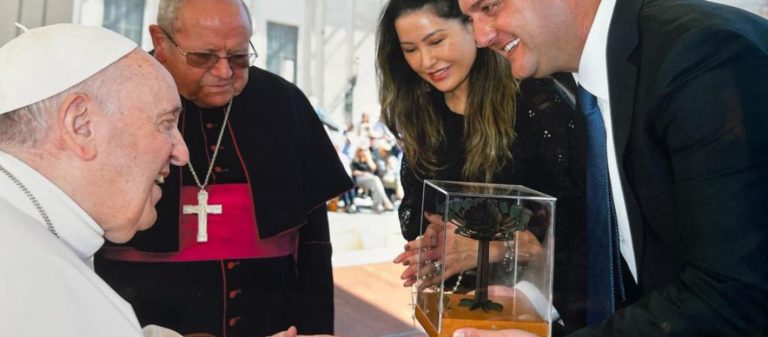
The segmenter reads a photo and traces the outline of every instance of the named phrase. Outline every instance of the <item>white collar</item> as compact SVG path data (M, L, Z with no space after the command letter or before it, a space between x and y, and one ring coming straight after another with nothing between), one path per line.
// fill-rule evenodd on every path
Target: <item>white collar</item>
M88 262L104 242L104 233L100 226L74 201L57 186L31 167L6 152L0 151L0 164L15 176L37 199L49 217L60 239L83 260ZM43 224L45 223L37 209L19 187L4 175L0 175L0 198L6 199L9 203Z
M587 38L581 57L578 72L573 75L577 83L599 99L609 102L609 93L607 71L607 57L606 57L608 33L616 0L601 0Z

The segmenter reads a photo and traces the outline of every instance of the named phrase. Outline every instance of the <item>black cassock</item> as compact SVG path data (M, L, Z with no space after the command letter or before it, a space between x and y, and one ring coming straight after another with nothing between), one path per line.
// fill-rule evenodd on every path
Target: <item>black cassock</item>
M351 188L352 184L310 103L297 87L273 74L251 66L247 86L234 100L227 126L211 176L209 204L223 204L223 214L208 214L209 242L195 242L196 226L180 226L180 221L197 223L197 214L182 215L182 204L196 204L195 195L198 189L188 167L173 168L163 187L163 196L158 205L158 220L154 227L138 234L127 245L108 245L97 255L96 270L117 292L132 304L142 325L157 324L185 333L203 332L221 336L265 336L295 325L302 334L331 334L333 330L333 286L329 232L325 201ZM205 177L223 122L225 108L203 109L182 98L184 107L180 127L190 151L190 159L202 183ZM247 194L236 197L244 207L230 204L217 188L227 191L229 186ZM222 235L239 243L223 242Z

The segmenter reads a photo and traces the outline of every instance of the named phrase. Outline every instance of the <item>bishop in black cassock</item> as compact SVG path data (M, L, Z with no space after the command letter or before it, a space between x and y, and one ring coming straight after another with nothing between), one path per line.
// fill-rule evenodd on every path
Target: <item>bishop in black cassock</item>
M152 229L139 234L126 245L105 247L96 263L97 272L133 305L140 321L172 327L183 333L203 332L221 336L265 336L295 325L302 334L333 333L333 288L329 232L325 201L351 188L352 184L312 107L302 92L292 84L275 75L251 66L247 86L233 101L228 122L222 126L227 106L205 110L182 98L184 108L180 128L189 147L192 166L202 183L214 152L221 127L226 127L207 187L209 205L221 205L221 214L206 214L208 241L198 242L198 214L182 212L183 206L196 206L199 189L188 167L174 168L163 186L163 197L158 205L158 222Z

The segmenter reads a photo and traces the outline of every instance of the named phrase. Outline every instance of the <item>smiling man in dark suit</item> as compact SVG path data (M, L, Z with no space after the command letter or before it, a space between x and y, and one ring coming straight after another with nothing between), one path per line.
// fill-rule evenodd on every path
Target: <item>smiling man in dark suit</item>
M587 117L595 116L588 135L588 205L590 261L589 327L576 332L574 336L768 336L768 152L768 21L736 8L695 0L459 0L462 11L471 18L478 45L492 48L508 58L516 78L541 77L560 71L572 72L580 88L580 104ZM469 329L457 331L456 336L525 336L519 331L491 332Z

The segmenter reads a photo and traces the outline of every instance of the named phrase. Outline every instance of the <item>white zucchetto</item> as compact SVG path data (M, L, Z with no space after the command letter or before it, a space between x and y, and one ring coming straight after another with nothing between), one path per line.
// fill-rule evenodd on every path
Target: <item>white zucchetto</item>
M86 26L71 24L56 24L29 30L0 47L0 115L46 99L60 93L94 75L137 48L137 44L128 38L102 27Z

